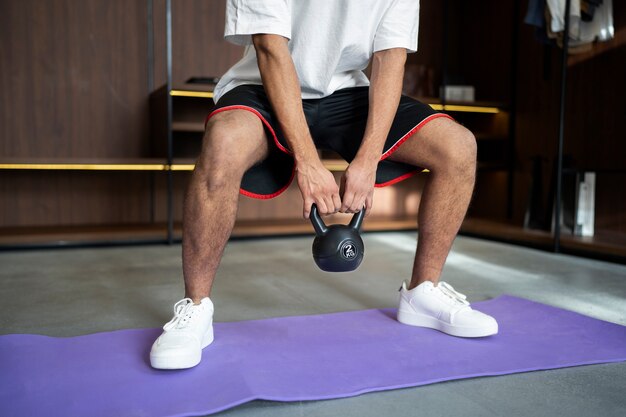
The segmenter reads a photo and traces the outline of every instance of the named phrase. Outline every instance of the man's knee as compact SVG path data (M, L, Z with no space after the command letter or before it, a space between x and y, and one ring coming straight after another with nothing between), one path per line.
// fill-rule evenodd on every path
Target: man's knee
M245 123L238 123L237 118L225 117L216 117L222 115L217 115L208 122L204 137L202 150L196 164L194 175L212 188L219 188L234 183L239 183L245 171L265 155L262 127L260 132L254 126L250 126Z
M477 145L475 136L467 129L459 125L454 130L445 141L441 141L442 147L440 152L441 156L438 169L441 171L446 171L456 176L473 178L476 170L477 152Z

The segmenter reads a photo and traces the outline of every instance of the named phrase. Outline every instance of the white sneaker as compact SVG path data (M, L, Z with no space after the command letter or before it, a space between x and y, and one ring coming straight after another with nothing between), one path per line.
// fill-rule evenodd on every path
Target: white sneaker
M482 337L497 334L498 330L497 321L491 316L472 309L465 295L454 290L452 286L444 282L439 282L436 287L431 281L426 281L411 290L407 290L406 282L403 282L400 292L398 313L397 318L399 322L409 325L432 328L454 336L463 337Z
M176 303L174 307L175 317L163 326L164 331L153 344L150 354L151 366L158 369L182 369L194 367L201 362L202 349L213 342L213 332L212 319L214 308L210 298L206 297L196 306L190 298L183 299Z

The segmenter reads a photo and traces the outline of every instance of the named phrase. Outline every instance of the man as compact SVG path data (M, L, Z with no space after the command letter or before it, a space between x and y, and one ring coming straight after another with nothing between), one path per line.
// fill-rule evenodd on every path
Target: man
M207 119L203 147L190 182L184 207L183 264L186 298L175 304L175 314L153 346L150 355L152 367L163 369L191 368L200 362L202 349L213 341L212 319L213 305L209 297L214 276L235 221L239 192L255 198L272 198L283 192L295 176L302 195L304 217L308 217L313 203L321 214L350 213L372 209L374 187L392 184L417 172L419 167L430 169L419 209L419 239L410 283L402 283L398 320L409 325L429 327L460 337L481 337L497 333L497 322L491 317L472 309L464 296L439 279L446 258L463 219L472 194L476 167L476 143L471 133L444 114L434 112L429 106L400 95L407 52L416 52L419 15L419 0L347 0L323 2L299 0L229 0L227 4L225 39L247 46L243 58L224 75L215 89L216 108ZM333 149L350 162L340 188L318 157L316 147ZM362 71L372 61L370 82Z

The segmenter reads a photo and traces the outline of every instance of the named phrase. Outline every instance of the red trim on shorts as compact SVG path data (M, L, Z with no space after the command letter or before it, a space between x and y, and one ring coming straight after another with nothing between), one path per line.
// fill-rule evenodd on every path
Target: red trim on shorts
M417 169L417 170L407 173L395 178L383 183L378 184L374 184L376 188L380 188L392 185L402 181L424 171L423 169Z
M427 117L402 137L387 151L383 154L380 160L383 161L393 154L403 143L420 130L424 125L433 120L442 117L454 120L451 116L443 113L438 113ZM423 172L423 169L419 169L407 173L383 183L375 184L376 189L396 184L417 174Z
M259 194L248 191L240 188L240 194L249 197L257 199L271 199L276 197L281 194L289 187L293 180L295 175L295 169L292 169L292 173L290 178L284 187L274 193L270 194Z
M402 137L388 150L383 154L380 160L384 160L390 156L394 152L408 139L413 135L419 131L425 124L437 118L444 117L449 119L454 120L451 116L443 113L437 113L427 117Z
M292 155L292 153L280 143L274 130L267 120L262 115L262 114L255 109L251 107L240 105L233 105L231 106L226 106L215 110L208 115L205 120L205 129L208 122L211 117L223 111L236 110L243 110L248 111L256 115L262 122L271 134L275 144L282 152ZM295 162L292 171L291 176L286 185L279 190L271 194L259 194L248 191L241 188L239 189L240 194L253 198L260 199L270 199L276 197L284 192L289 187L295 176Z
M231 106L226 106L218 109L210 113L207 117L205 121L205 129L208 122L211 117L221 112L235 109L244 110L251 112L257 116L269 130L277 147L282 151L292 156L292 152L284 147L278 140L275 132L272 127L266 119L255 109L251 107L240 105L233 105Z

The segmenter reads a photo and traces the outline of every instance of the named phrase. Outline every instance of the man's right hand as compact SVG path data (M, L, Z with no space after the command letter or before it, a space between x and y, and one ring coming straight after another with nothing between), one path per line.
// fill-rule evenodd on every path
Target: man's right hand
M302 194L304 204L303 209L303 214L304 218L309 218L312 204L316 204L319 212L322 215L336 213L341 207L341 200L339 194L339 188L332 173L318 160L314 162L297 163L296 168L297 182Z

